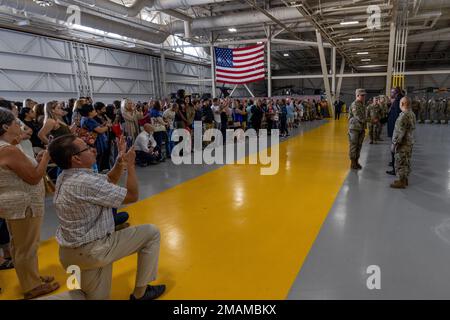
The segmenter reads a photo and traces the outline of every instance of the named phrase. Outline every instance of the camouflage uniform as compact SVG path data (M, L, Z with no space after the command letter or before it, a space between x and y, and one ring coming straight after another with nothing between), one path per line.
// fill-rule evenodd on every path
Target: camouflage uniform
M380 126L381 113L381 106L376 102L374 102L367 107L366 112L366 116L369 133L370 141L372 143L377 140Z
M421 99L420 101L419 99L419 123L424 123L427 117L427 110L426 101L425 99Z
M429 111L431 123L438 123L438 104L434 98L429 101Z
M304 117L305 121L310 121L310 103L308 102L304 102Z
M417 97L412 100L412 110L414 113L417 119L418 117L419 119L419 115L420 103L419 99Z
M349 133L348 131L350 145L349 156L351 160L359 161L360 153L364 139L366 123L366 114L365 107L363 103L357 100L355 100L350 107L349 112Z
M414 141L414 137L413 133L415 129L416 117L412 110L408 110L408 111L400 113L400 114L396 121L392 139L392 143L396 146L395 151L395 170L397 175L400 180L406 180L411 170L410 163Z
M450 100L449 98L446 102L446 107L445 120L445 124L448 124L448 122L450 119Z
M381 115L380 119L387 119L388 115L388 111L387 97L381 96L380 103L380 107ZM384 124L380 122L379 125L377 135L377 139L378 141L382 141L381 136Z
M438 102L438 123L444 123L445 121L446 107L446 103L443 99Z

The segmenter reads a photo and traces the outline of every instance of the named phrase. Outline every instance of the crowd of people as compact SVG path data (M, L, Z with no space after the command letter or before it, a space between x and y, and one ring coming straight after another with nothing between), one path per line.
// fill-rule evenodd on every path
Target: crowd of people
M171 100L152 100L143 103L125 99L108 104L85 97L63 101L49 101L43 104L32 99L16 102L0 98L0 212L0 270L15 268L25 299L31 299L56 291L59 287L53 276L39 275L38 251L46 191L54 192L54 202L59 222L56 238L60 248L60 261L63 267L79 265L82 273L81 288L87 299L107 299L110 293L112 264L123 257L137 252L139 256L135 289L129 299L155 299L165 291L165 285L148 285L156 279L160 236L156 226L150 225L131 227L127 224L128 214L117 210L122 205L136 201L139 194L135 166L155 165L170 157L174 144L170 138L174 129L185 129L192 132L197 121L201 121L203 129L217 128L223 132L228 129L270 129L279 129L280 136L285 137L302 122L320 119L329 113L327 102L289 98L283 99L260 98L252 99L212 99L198 100L185 96ZM125 187L117 186L124 170L127 174Z

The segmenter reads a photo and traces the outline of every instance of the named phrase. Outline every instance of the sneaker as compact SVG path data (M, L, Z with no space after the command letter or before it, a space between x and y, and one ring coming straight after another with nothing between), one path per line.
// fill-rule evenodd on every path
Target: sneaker
M138 299L132 293L130 296L130 300L153 300L159 297L165 292L166 286L164 285L158 285L154 286L150 285L147 285L146 291L142 297Z

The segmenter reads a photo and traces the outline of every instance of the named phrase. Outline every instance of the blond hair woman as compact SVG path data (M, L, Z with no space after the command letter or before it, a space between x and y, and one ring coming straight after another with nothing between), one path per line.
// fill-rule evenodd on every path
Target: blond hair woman
M123 99L121 103L121 113L124 120L123 129L125 136L130 137L133 143L140 131L138 121L143 118L142 112L136 110L135 105L130 99Z
M44 124L41 130L39 131L38 136L45 145L49 145L49 137L55 138L63 135L72 133L75 128L75 124L70 127L64 122L63 117L65 114L61 104L57 101L50 101L45 104L44 113L45 111Z

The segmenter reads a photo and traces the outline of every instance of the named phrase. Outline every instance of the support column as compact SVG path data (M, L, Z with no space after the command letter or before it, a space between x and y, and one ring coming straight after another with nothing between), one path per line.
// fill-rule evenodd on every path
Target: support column
M390 36L389 45L388 62L387 66L386 87L386 95L390 97L390 92L392 84L392 77L394 54L394 48L396 32L396 27L394 22L391 22L390 27Z
M216 98L216 83L215 64L215 55L213 41L213 34L211 31L211 42L210 46L211 74L212 93L212 98Z
M161 49L161 60L160 58L161 64L161 73L162 93L162 98L166 98L167 96L167 92L166 77L165 58L165 53L164 49Z
M267 75L268 91L268 97L272 97L272 82L271 63L271 26L268 27L268 32L267 51L267 67L268 71Z
M340 95L342 83L344 70L345 66L345 60L342 56L342 59L340 69L340 76L338 80L336 92L336 96L335 97L340 99Z
M326 62L325 54L323 46L322 36L318 30L316 30L316 35L319 53L324 84L327 97L327 99L329 106L329 114L330 114L333 119L334 117L334 111L331 94L330 85L328 78L328 72Z
M331 63L332 79L331 91L332 93L332 98L333 104L336 99L336 47L333 47L332 50L332 59Z

